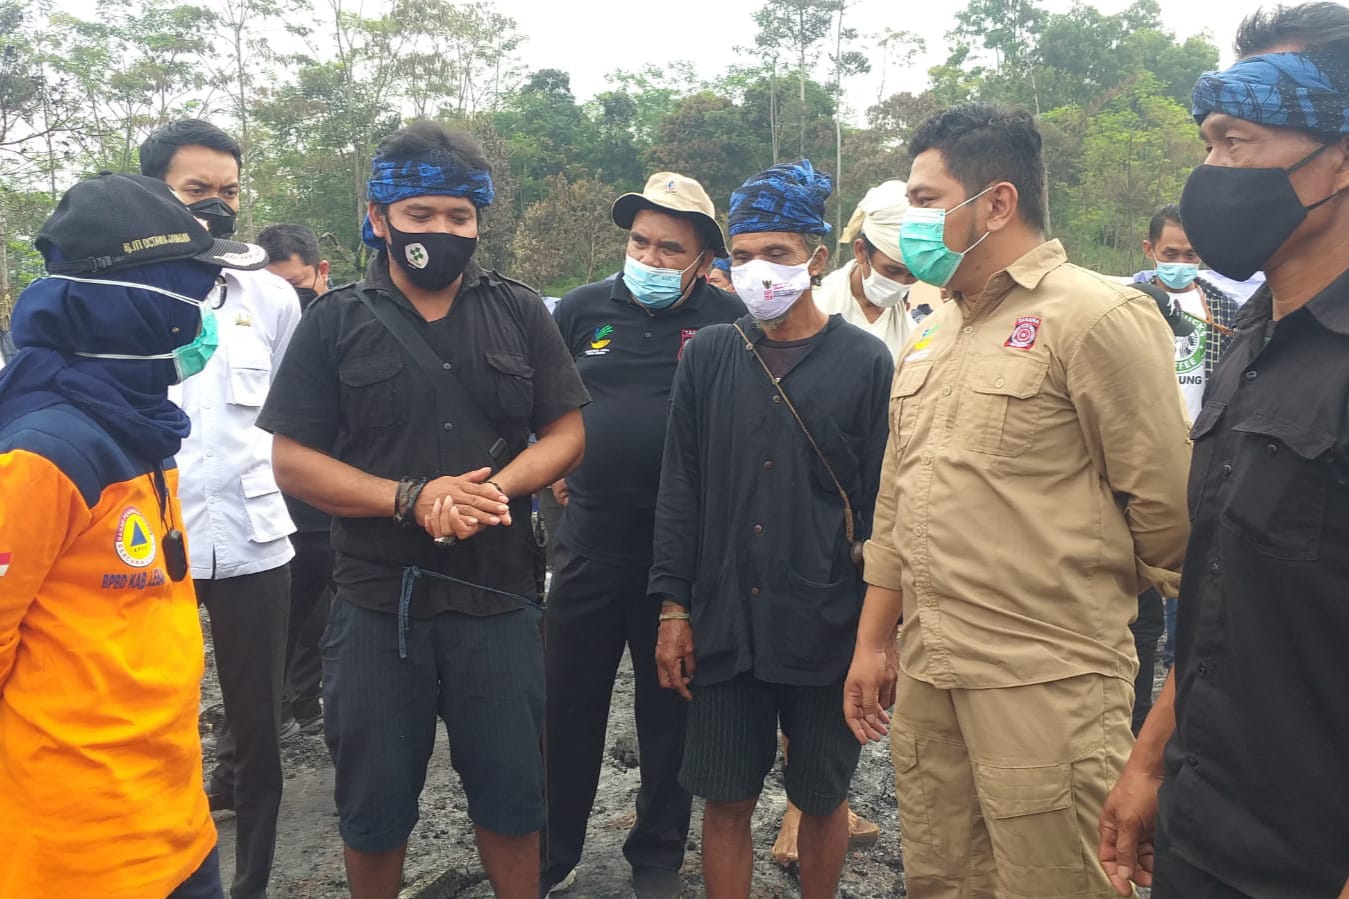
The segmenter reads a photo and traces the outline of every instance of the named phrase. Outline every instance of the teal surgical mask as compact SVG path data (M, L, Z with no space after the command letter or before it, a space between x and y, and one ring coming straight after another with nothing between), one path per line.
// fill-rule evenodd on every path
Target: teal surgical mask
M701 261L704 254L700 253L690 265L682 270L659 268L647 265L630 256L625 257L623 277L625 284L635 299L645 307L655 310L667 309L676 303L684 293L683 276Z
M1177 291L1188 289L1196 279L1199 271L1199 265L1186 263L1169 263L1157 262L1156 267L1156 276L1163 285L1172 290Z
M198 332L192 341L167 353L148 355L105 354L81 352L74 354L80 357L119 360L173 360L177 384L192 376L201 372L214 354L219 344L218 326L211 302L224 288L220 283L204 301L198 301L174 292L150 285L99 279L91 279L60 275L50 275L56 278L79 282L122 287L153 292L196 307L201 315L201 324Z
M977 247L992 232L987 232L963 252L952 251L944 242L945 219L949 214L973 202L993 188L990 186L949 210L921 207L911 207L904 212L900 227L899 246L904 263L919 280L940 287L945 287L958 269L966 255Z

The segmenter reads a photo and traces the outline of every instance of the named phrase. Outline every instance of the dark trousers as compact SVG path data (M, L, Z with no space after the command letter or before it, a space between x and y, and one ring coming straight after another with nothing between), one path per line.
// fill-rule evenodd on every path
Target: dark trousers
M210 853L195 872L169 895L168 899L224 899L217 848L213 848Z
M546 750L548 810L542 881L545 885L559 882L580 860L603 759L612 687L625 644L630 652L635 678L635 712L639 749L641 785L636 804L637 820L624 845L624 855L633 867L678 870L682 865L691 809L691 796L677 782L683 751L688 706L674 691L659 687L654 656L660 603L646 596L648 565L611 565L574 554L559 545L557 564L545 614L546 704Z
M328 619L332 598L332 575L334 558L327 531L294 534L291 539L297 555L290 563L290 606L286 643L286 716L308 721L320 713L321 665L320 641Z
M235 899L265 897L274 853L277 819L283 784L279 736L289 598L289 570L285 565L272 570L232 578L196 581L197 596L209 614L213 647L225 712L225 727L217 741L216 768L211 777L212 789L232 791L236 816L236 867L230 895Z
M1134 684L1135 698L1132 719L1132 731L1137 736L1153 704L1152 696L1158 643L1165 629L1163 601L1159 591L1150 588L1138 597L1138 616L1131 626L1139 663L1139 670Z

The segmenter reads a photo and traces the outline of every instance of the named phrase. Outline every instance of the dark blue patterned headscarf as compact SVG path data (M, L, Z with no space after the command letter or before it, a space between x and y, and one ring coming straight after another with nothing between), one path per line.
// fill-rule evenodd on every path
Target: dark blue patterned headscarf
M825 203L832 190L832 179L827 173L815 171L808 158L798 162L778 164L749 179L731 195L727 229L731 235L772 231L793 233L828 234L832 228L825 220Z
M730 263L728 259L718 258L714 258L712 262L712 267L720 270L729 276L730 272Z
M367 185L367 198L371 201L386 205L417 196L445 196L466 197L479 209L490 205L495 195L489 171L468 168L447 154L433 154L416 160L395 161L377 157L372 162L372 173ZM362 238L367 245L377 250L383 250L386 244L374 234L368 216L363 225Z
M1349 84L1349 74L1341 63L1318 51L1265 53L1242 59L1224 71L1201 75L1193 90L1192 109L1195 119L1201 123L1209 113L1218 112L1266 126L1299 128L1327 136L1349 133L1349 104L1345 91Z

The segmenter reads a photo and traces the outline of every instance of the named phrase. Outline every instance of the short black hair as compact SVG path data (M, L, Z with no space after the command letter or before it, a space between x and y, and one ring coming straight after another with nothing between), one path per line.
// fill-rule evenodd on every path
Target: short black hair
M283 223L268 226L258 233L256 242L266 250L270 259L275 262L284 261L295 255L305 265L317 267L321 261L321 256L318 239L312 230L304 225Z
M1149 222L1148 237L1149 242L1155 245L1168 223L1174 224L1183 230L1180 209L1177 204L1167 204L1160 207L1154 214Z
M1003 110L988 104L971 103L958 106L932 116L919 127L909 144L908 153L913 158L931 149L941 152L946 170L973 196L996 182L1009 182L1017 188L1019 213L1027 224L1042 232L1046 229L1045 178L1041 136L1031 114L1023 109Z
M139 151L141 174L163 180L169 170L173 157L182 146L202 146L232 155L242 170L242 156L240 144L231 136L216 126L204 120L189 118L174 121L159 127L149 135L141 145Z
M1349 64L1349 8L1334 2L1310 2L1294 6L1277 6L1272 9L1261 8L1243 20L1238 29L1234 45L1238 57L1246 57L1267 51L1276 46L1291 45L1304 50L1324 50L1339 56L1342 63Z

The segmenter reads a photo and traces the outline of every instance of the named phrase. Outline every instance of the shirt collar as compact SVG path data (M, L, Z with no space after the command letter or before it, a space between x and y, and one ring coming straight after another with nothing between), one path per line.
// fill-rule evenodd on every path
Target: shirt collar
M1053 238L1041 244L1025 254L1006 268L990 277L984 289L974 300L972 305L977 308L993 306L1010 292L1015 285L1028 290L1035 290L1046 275L1067 262L1067 255L1060 241Z
M1349 271L1346 271L1297 311L1305 310L1323 327L1335 333L1349 336ZM1236 324L1240 329L1272 320L1273 297L1270 287L1266 284L1261 286L1242 307L1238 315Z
M387 252L378 252L368 263L365 278L365 285L388 294L397 301L412 309L411 303L393 281L389 272L389 258ZM486 272L478 264L475 259L470 259L464 271L459 290L460 294L477 286L486 276Z

